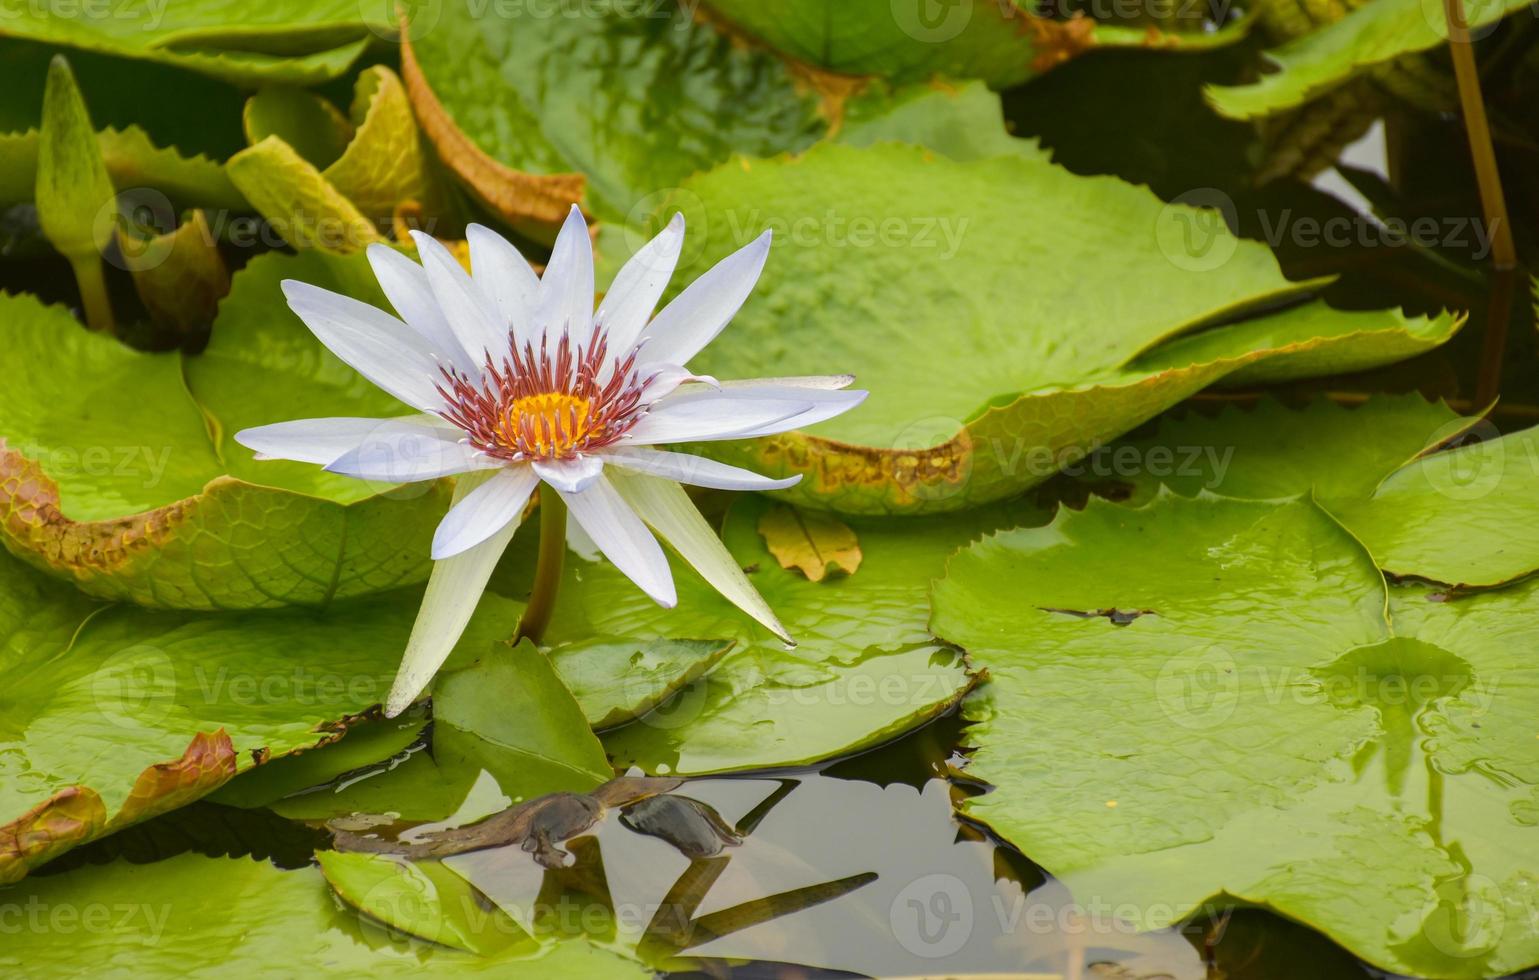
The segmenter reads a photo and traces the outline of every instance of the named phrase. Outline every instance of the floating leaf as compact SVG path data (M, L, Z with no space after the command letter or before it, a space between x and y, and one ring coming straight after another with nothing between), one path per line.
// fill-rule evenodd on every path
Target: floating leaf
M1126 450L1135 466L1149 471L1133 476L1137 499L1146 499L1161 482L1188 496L1206 488L1235 498L1266 499L1309 493L1349 529L1387 573L1465 587L1490 587L1539 571L1539 531L1526 514L1539 489L1539 430L1529 429L1498 437L1492 425L1414 396L1377 396L1359 408L1349 410L1322 400L1298 412L1270 402L1249 413L1230 409L1212 420L1193 415L1179 422L1166 422L1153 438L1106 451L1109 459Z
M516 945L494 956L479 956L414 938L339 907L319 868L280 871L267 862L185 855L141 866L122 861L33 879L0 894L24 907L104 909L110 921L104 930L82 929L64 944L52 929L22 929L0 949L0 966L10 971L68 972L85 956L101 964L92 972L114 978L225 972L246 975L338 972L369 977L450 977L481 974L506 976L524 973L554 980L600 980L611 977L644 980L654 974L628 957L579 941L548 943L535 949ZM448 910L488 932L501 924L492 910L450 906ZM407 895L393 890L402 901L394 908L429 910L433 905L407 904ZM428 903L437 890L417 896Z
M775 505L765 511L759 520L758 529L768 549L783 568L800 570L810 581L820 582L831 569L852 575L859 567L862 558L857 535L848 525L825 513L799 510L785 505Z
M156 612L101 604L0 554L0 636L8 682L0 698L0 881L10 881L68 848L191 801L266 760L334 740L352 717L379 703L393 678L417 606L415 593L339 604L324 614L302 611L218 615ZM483 645L512 630L514 605L494 598L484 603L463 643Z
M61 15L45 4L28 4L9 12L0 27L0 35L177 66L237 84L274 80L312 85L342 75L363 52L372 36L392 29L382 18L368 21L356 0L281 0L257 6L233 4L226 0L186 0L176 3L125 3L113 8L110 16L78 16Z
M960 552L934 591L934 628L989 670L986 696L970 704L971 772L997 788L965 805L1086 900L1093 895L1145 929L1173 923L1208 902L1262 904L1315 927L1379 967L1410 975L1465 978L1509 973L1539 963L1539 932L1527 910L1537 873L1531 815L1539 761L1532 723L1539 677L1529 652L1539 640L1533 583L1444 603L1428 602L1425 590L1387 587L1365 550L1330 516L1310 501L1262 502L1166 495L1137 510L1092 500L1083 512L1063 511L1050 527L1004 532ZM1146 610L1126 626L1064 613L1105 608Z
M478 772L489 772L514 803L560 791L588 792L614 775L580 708L545 657L533 644L526 641L513 648L499 643L486 652L478 664L442 675L434 686L435 756L441 768L469 764Z
M448 502L448 488L428 483L399 490L340 477L303 464L258 461L231 436L244 427L299 417L383 417L407 411L321 347L283 304L277 281L288 276L381 303L366 261L309 254L260 256L236 277L203 354L142 354L80 329L67 312L26 297L0 296L10 355L29 366L0 391L0 536L11 551L93 594L156 606L205 609L316 605L426 580L430 537Z
M1231 42L1243 35L1245 24L1209 33L1120 28L1083 17L1057 20L1041 16L1015 0L968 0L940 5L926 0L795 0L772 7L753 0L710 0L710 8L787 56L846 75L872 75L898 82L927 82L936 76L983 80L997 89L1013 86L1099 45L1129 45L1156 48L1206 47Z
M682 284L768 227L779 232L764 277L728 332L693 360L690 367L722 378L753 376L767 360L785 374L816 373L835 363L873 393L859 409L802 432L702 450L773 475L806 475L787 495L848 514L955 510L1021 491L1079 456L1201 389L1229 376L1248 383L1362 369L1434 348L1460 326L1456 317L1409 318L1396 311L1341 313L1316 302L1225 326L1212 326L1270 302L1301 296L1315 284L1284 280L1267 246L1233 238L1215 213L1160 203L1149 191L1106 177L1078 177L1030 152L960 163L914 147L885 144L862 149L824 144L795 159L735 162L698 177L659 210L680 206L704 249L674 280Z
M1357 7L1340 20L1267 52L1276 69L1250 84L1233 86L1210 86L1206 91L1209 102L1223 115L1241 119L1252 118L1299 105L1343 83L1365 69L1387 63L1403 55L1427 50L1447 42L1449 36L1442 5L1424 0L1377 0ZM1463 5L1467 24L1474 32L1499 20L1508 13L1527 6L1527 0L1480 0Z
M679 563L674 564L680 599L676 610L661 610L608 564L572 561L549 638L555 643L618 635L639 639L684 635L734 637L739 644L702 678L633 723L605 734L605 745L619 767L634 763L653 773L690 774L814 762L885 742L949 709L972 683L961 660L929 635L924 604L927 582L940 573L947 556L978 533L1039 516L1029 506L998 507L949 518L853 522L865 557L859 574L813 583L800 572L780 568L757 531L760 515L772 504L758 497L735 500L724 527L724 541L800 645L790 650L747 619Z
M598 637L556 646L549 653L558 674L578 702L593 729L612 728L633 720L654 708L713 668L735 645L731 640L631 640L609 637Z

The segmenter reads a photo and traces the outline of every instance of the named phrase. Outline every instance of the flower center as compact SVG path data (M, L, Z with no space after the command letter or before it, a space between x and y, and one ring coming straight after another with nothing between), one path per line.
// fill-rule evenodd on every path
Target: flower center
M497 442L502 447L530 458L557 458L569 456L591 436L589 424L593 403L587 398L564 392L548 392L515 399L504 407L496 429Z
M485 454L511 462L565 459L612 444L626 434L647 409L640 399L646 382L636 372L636 350L614 365L607 356L607 339L600 331L585 348L574 346L569 336L543 338L538 351L528 342L521 351L510 341L509 352L498 365L489 357L476 378L451 368L442 368L443 379L437 386L446 403L439 415L465 431L470 444Z

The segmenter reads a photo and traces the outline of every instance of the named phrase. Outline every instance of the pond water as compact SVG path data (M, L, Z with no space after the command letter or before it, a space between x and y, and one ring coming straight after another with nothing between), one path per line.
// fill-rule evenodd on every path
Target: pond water
M1120 920L1115 906L1077 903L1064 887L1018 852L952 813L955 798L985 790L966 779L959 749L964 724L953 713L881 748L820 766L688 779L663 797L609 810L592 826L556 845L554 867L545 867L515 843L444 857L443 862L527 931L540 938L586 933L604 943L633 944L668 976L755 978L915 977L1172 978L1383 975L1306 929L1259 910L1201 913L1178 929L1141 934ZM424 739L386 762L354 771L275 806L304 820L204 801L81 849L40 870L36 882L87 864L123 857L133 863L167 860L185 852L265 858L297 873L330 838L318 816L384 840L416 841L425 832L474 822L507 802L494 778L484 773L446 819L428 821L350 812L374 782L398 800L402 773L427 760ZM427 784L418 784L418 799L434 795Z

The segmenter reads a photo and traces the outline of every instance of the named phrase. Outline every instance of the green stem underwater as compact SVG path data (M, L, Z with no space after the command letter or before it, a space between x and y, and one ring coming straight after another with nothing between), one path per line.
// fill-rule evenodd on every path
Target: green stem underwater
M539 496L540 531L539 548L535 578L528 605L513 639L515 644L527 638L537 644L541 642L550 622L560 585L566 548L567 508L557 493L548 487L542 487Z

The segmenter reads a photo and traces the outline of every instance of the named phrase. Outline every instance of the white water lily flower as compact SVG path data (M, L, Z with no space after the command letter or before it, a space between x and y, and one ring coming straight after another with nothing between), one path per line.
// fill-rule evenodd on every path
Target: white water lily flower
M432 575L385 712L394 717L421 694L463 631L537 484L555 491L596 548L658 604L671 608L677 599L668 561L652 532L658 533L725 597L784 640L785 630L679 484L734 490L776 490L795 484L695 456L651 448L655 444L749 438L805 427L847 411L865 398L846 375L723 382L692 374L685 365L730 322L752 291L770 251L769 232L714 266L652 318L680 254L685 229L681 214L621 269L596 312L593 254L586 224L575 206L557 238L546 274L540 279L511 243L481 225L468 228L471 274L435 239L414 231L422 266L383 244L370 246L368 258L398 318L365 303L294 280L281 284L290 305L324 345L369 380L422 414L393 419L333 418L292 421L243 430L235 438L262 457L305 461L355 478L398 483L458 476L453 505L434 534Z

